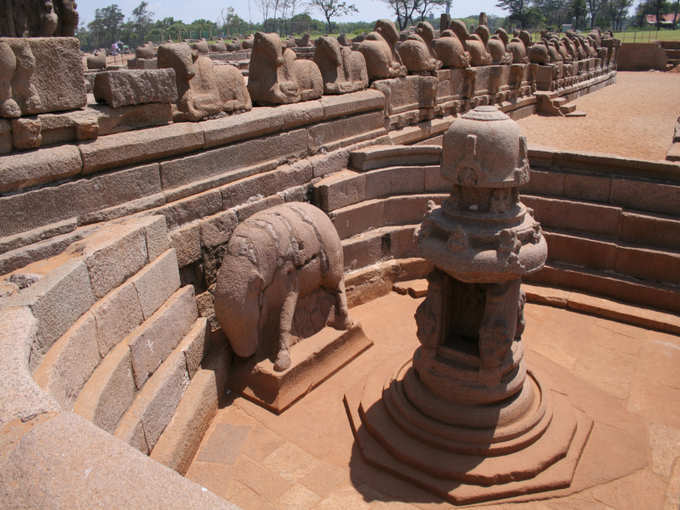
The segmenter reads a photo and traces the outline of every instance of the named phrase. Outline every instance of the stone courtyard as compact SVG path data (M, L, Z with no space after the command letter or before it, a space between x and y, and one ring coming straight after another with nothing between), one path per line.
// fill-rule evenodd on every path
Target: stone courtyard
M78 19L74 2L33 2L42 16L21 9L0 24L0 353L0 508L416 509L466 507L517 509L678 509L680 504L680 80L678 73L617 70L620 51L637 65L660 46L623 45L608 32L545 34L535 43L527 31L490 33L485 14L473 33L461 21L442 16L440 31L423 21L401 35L391 20L378 20L370 34L357 38L281 39L277 33L259 33L237 42L194 40L142 45L119 65L102 54L81 55L74 33Z

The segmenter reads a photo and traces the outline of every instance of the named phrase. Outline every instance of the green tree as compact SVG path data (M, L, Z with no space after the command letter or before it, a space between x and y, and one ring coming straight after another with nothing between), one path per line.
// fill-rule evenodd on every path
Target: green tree
M586 0L572 0L569 6L569 14L573 21L574 28L579 29L584 29L586 24L587 9Z
M91 35L91 43L93 47L104 47L108 48L120 38L122 23L125 16L117 4L113 4L106 7L95 9L95 19L87 25Z
M323 15L326 20L326 33L330 33L333 25L331 20L336 17L348 15L354 13L358 13L358 10L354 4L349 4L340 0L311 0L309 5L323 13Z
M517 23L523 29L537 26L540 23L545 19L540 9L536 6L532 6L528 0L499 0L496 5L496 6L509 12L508 20L512 23Z
M402 30L417 20L422 20L432 13L432 10L436 7L447 8L447 0L382 0L388 4L394 13L399 29Z

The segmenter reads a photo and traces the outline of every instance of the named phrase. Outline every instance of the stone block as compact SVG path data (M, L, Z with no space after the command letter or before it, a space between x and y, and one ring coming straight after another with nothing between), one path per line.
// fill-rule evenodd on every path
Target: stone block
M379 110L384 112L385 104L385 96L377 90L371 89L339 95L329 95L323 96L320 100L323 110L323 118L327 120L340 117L344 117L370 111L374 111Z
M680 186L655 182L641 181L613 178L612 183L611 200L613 204L620 205L627 208L643 211L657 212L676 216L680 215Z
M394 229L389 234L389 253L385 253L385 255L390 255L395 258L406 258L418 256L418 251L414 235L415 226L407 226Z
M378 231L358 235L347 240L343 241L343 250L345 271L358 269L375 263L383 257L383 248L382 233Z
M680 161L680 142L674 142L669 149L666 155L666 160L674 162ZM0 141L0 153L2 153L1 145L2 147L2 142ZM1 133L0 135L0 139L1 141Z
M0 157L0 193L20 190L30 187L55 181L76 175L81 171L82 163L77 146L65 146L41 149L33 152L10 155Z
M120 107L115 109L105 105L91 105L90 108L98 113L99 136L147 128L153 126L157 126L166 125L172 122L172 105L160 103L148 103L148 104Z
M164 467L107 434L73 413L62 413L37 425L12 444L3 444L3 455L0 461L0 484L3 488L3 497L11 509L28 508L151 508L161 506L169 510L194 510L208 508L215 510L237 510L236 506L172 471Z
M230 238L233 231L238 223L238 219L234 210L228 210L203 219L200 224L200 237L202 245L208 248L213 248L227 243Z
M371 112L322 123L309 127L310 144L314 151L323 146L336 141L354 137L360 134L384 128L384 114L381 110L377 112Z
M201 127L192 123L179 123L169 125L109 135L79 146L83 160L83 173L87 174L107 169L156 160L193 151L202 147L204 141Z
M585 201L592 201L605 203L609 202L611 189L611 178L589 175L566 173L564 175L564 196L568 198Z
M83 179L54 186L37 189L19 194L0 197L0 237L27 231L53 223L151 195L160 191L159 165L156 163L127 170L100 175L90 179Z
M101 357L97 343L97 329L94 315L88 312L75 323L50 349L33 375L36 382L46 391L65 409L71 409L79 393L100 361Z
M441 146L433 145L401 146L383 145L376 145L351 152L350 167L355 170L363 172L375 169L396 166L414 166L435 165L439 168L441 160L441 154L442 150Z
M73 110L83 107L87 102L83 66L81 59L78 39L74 37L33 37L29 38L0 38L0 42L6 42L15 52L26 53L26 46L36 61L29 82L36 95L30 101L21 101L22 115L31 115L51 112Z
M259 107L238 115L234 115L202 122L205 138L205 148L211 148L216 147L237 141L242 141L274 133L283 129L284 118L277 108L271 107Z
M314 200L315 204L327 213L336 209L360 202L366 199L366 176L349 170L342 170L323 179L314 185Z
M222 196L219 190L209 190L186 198L169 203L156 211L166 217L168 226L172 229L191 222L214 214L223 209Z
M184 267L201 258L201 251L200 224L196 222L184 226L170 233L171 243L172 247L176 250L177 262L180 268Z
M312 165L313 173L313 177L322 177L328 174L340 171L341 170L347 168L349 157L349 152L345 149L339 149L334 151L323 154L316 155L305 159Z
M115 432L115 436L127 442L144 453L148 454L169 422L189 382L189 378L183 356L179 353L173 353L160 367L138 394L133 403L121 420ZM142 435L140 439L140 430Z
M72 253L83 254L89 272L93 291L98 298L102 298L109 292L142 268L148 261L145 232L133 223L126 225L115 225L110 228L100 230L83 240L73 244L68 251Z
M91 310L96 322L96 342L102 358L131 332L143 322L144 318L137 291L133 283L128 282L111 292L98 302Z
M0 371L3 375L0 379L0 427L15 419L28 420L39 414L59 411L60 407L53 397L40 388L32 376L28 368L31 348L36 339L38 327L38 322L28 307L14 307L12 308L3 308L0 314Z
M622 212L620 239L627 242L639 244L646 244L661 248L667 248L675 251L680 245L680 220L659 216L647 215L625 211Z
M569 230L581 233L587 233L603 235L613 238L618 237L621 215L621 208L596 204L542 197L524 195L520 198L524 204L534 210L536 219L546 228L550 227Z
M170 249L147 266L130 279L130 284L135 288L141 308L141 312L144 319L148 319L180 286L180 280L176 254L175 250Z
M203 370L198 371L191 381L170 422L160 437L151 453L151 458L184 475L188 469L201 441L218 409L218 389L214 370Z
M164 69L132 70L107 71L96 73L94 88L94 95L98 102L107 104L114 108L125 106L153 103L176 103L178 96L174 68Z
M0 119L0 155L5 154L12 152L13 147L11 127L11 121L4 119Z
M197 318L197 309L192 286L187 286L179 290L136 331L132 335L129 344L135 383L137 388L141 389L147 380L178 344Z
M245 221L249 217L260 211L282 204L284 200L277 194L262 198L252 199L234 208L236 214L239 222Z
M346 239L358 234L379 228L385 225L384 210L385 200L370 200L355 204L339 209L334 210L330 215L334 225L341 239Z
M546 239L549 247L549 259L552 261L560 261L594 270L603 271L613 271L616 265L618 246L613 243L585 237L558 233L545 232Z
M201 364L207 350L207 319L203 318L199 318L194 325L180 345L180 349L185 359L187 372L191 379L200 368Z
M425 192L449 192L452 186L450 182L446 181L441 174L441 168L438 164L437 166L427 166L423 167L425 183Z
M231 171L270 161L281 161L294 156L301 156L307 153L308 145L307 130L301 129L267 137L248 141L186 157L162 163L161 168L164 189L174 188L182 185L227 173Z
M680 254L648 249L621 246L618 251L616 261L615 270L619 273L640 279L655 282L677 285L680 281Z
M40 120L36 117L22 117L17 119L12 119L12 142L15 149L22 150L28 150L40 147L42 143L42 126Z
M557 196L559 197L564 195L565 185L565 174L560 172L531 169L530 174L530 181L526 184L519 188L522 193L533 194Z
M432 195L410 195L412 196L391 197L384 201L384 226L397 225L420 224L427 210L427 203L432 200L439 205L446 195L436 197Z
M115 431L120 420L134 400L136 391L135 383L132 371L130 349L127 342L121 342L112 349L95 370L81 391L73 406L74 412L90 421L107 432L111 433Z
M50 267L50 261L46 262L47 268L43 277L18 294L1 302L0 306L28 306L38 322L37 327L37 339L32 348L31 359L31 369L35 369L43 356L56 340L64 334L95 302L95 297L90 284L90 278L84 260L76 258L67 260L55 268Z
M151 262L170 248L168 232L166 220L163 216L151 216L136 220L138 224L144 228L146 240L148 259Z
M411 194L424 192L424 176L423 167L397 167L372 171L366 174L366 198L371 198L386 197L399 194Z
M303 126L315 124L323 120L323 115L324 111L321 103L318 99L311 101L307 101L291 104L284 104L276 107L278 113L283 116L283 130L289 130Z

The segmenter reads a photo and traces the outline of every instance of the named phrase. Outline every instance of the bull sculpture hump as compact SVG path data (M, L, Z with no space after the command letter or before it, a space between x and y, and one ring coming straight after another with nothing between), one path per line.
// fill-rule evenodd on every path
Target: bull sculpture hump
M215 310L216 316L235 353L242 357L249 357L259 352L275 354L274 368L280 371L289 368L291 364L289 349L293 339L291 331L298 299L322 288L335 297L335 316L331 326L344 330L353 326L349 318L343 278L343 251L337 231L325 213L310 204L291 202L262 211L252 216L238 226L232 235L218 275L215 293ZM265 338L265 326L272 315L278 319L278 338Z

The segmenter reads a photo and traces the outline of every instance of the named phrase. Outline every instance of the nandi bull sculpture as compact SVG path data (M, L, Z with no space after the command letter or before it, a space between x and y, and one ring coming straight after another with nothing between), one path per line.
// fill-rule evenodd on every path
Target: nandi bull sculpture
M342 94L368 88L368 77L366 63L363 55L359 52L342 45L338 40L332 37L319 37L316 42L314 61L318 66L323 77L324 89L324 94Z
M343 276L343 251L338 234L330 220L321 210L307 203L291 202L256 213L239 225L231 236L217 279L215 294L215 314L235 353L242 357L249 357L257 353L266 356L275 354L274 370L285 371L291 364L289 348L293 342L292 328L298 299L323 289L335 297L335 315L330 325L341 330L348 330L354 325L349 318ZM272 317L278 322L278 336L267 338Z

